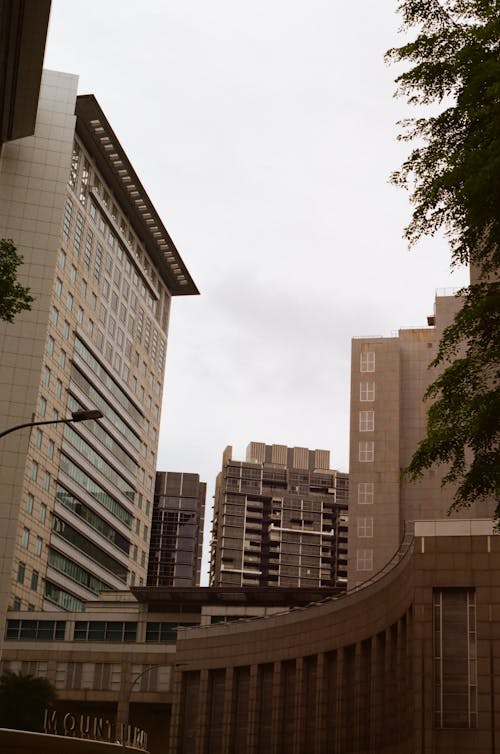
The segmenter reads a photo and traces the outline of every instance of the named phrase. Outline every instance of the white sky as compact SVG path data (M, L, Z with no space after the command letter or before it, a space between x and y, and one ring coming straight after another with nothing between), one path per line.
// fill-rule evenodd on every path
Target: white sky
M467 282L464 269L450 275L447 243L441 238L426 240L409 253L402 234L411 209L407 193L388 184L389 173L399 167L409 147L396 141L396 121L411 114L404 100L393 99L395 70L383 62L384 51L401 43L393 0L146 0L53 0L45 67L80 75L79 93L96 96L164 222L201 293L200 297L173 298L158 469L199 473L206 482L208 511L224 447L232 444L235 458L243 458L250 440L331 450L332 467L348 471L350 338L357 335L389 335L400 327L423 326L432 311L435 287L457 287Z

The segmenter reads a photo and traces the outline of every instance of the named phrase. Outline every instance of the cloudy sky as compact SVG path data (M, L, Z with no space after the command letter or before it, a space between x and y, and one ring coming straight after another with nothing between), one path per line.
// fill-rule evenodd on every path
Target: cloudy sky
M158 469L197 472L207 483L209 508L224 446L233 445L233 457L242 459L250 440L331 450L332 467L348 471L350 339L357 335L390 335L400 327L423 326L432 310L435 288L462 286L467 277L463 269L450 274L448 248L443 238L427 239L410 252L401 234L412 210L406 193L388 184L389 173L400 165L408 149L396 140L398 119L411 114L404 100L393 99L395 70L383 62L384 51L402 42L394 0L142 0L53 0L45 66L80 75L79 93L96 95L198 286L201 297L174 298L170 329Z

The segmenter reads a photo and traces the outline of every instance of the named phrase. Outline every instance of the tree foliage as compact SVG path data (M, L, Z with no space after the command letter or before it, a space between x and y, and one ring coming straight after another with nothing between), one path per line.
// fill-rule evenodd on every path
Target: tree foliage
M23 730L43 732L45 708L52 707L56 699L56 691L48 679L13 673L8 671L0 675L0 727Z
M17 268L23 263L23 258L18 253L11 239L0 239L0 320L9 322L13 322L15 315L24 310L30 310L34 299L30 294L30 289L21 285L17 280Z
M470 263L476 275L472 284L458 293L463 297L463 305L452 324L445 330L433 366L443 370L428 389L425 397L433 401L428 413L427 434L418 447L405 473L414 480L434 464L449 464L443 483L453 482L458 484L452 510L495 495L498 501L500 489L500 462L499 439L500 417L500 290L498 276L500 256L500 14L497 0L401 0L398 9L403 18L405 32L418 27L416 39L386 53L389 61L406 63L406 70L396 78L399 96L406 96L410 105L433 106L433 114L403 121L400 139L416 143L400 170L392 175L393 182L410 190L414 210L405 234L411 245L422 237L444 229L450 243L452 263ZM500 503L496 512L497 523L500 517Z

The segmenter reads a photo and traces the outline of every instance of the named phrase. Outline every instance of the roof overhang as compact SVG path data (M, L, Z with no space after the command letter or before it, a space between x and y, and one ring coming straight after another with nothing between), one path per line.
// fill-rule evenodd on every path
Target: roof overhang
M32 135L35 130L36 118L51 0L3 0L0 4L0 143Z
M131 592L139 602L147 604L150 612L160 612L165 609L188 605L201 607L206 606L255 606L284 607L303 606L320 601L328 597L340 595L345 591L338 587L308 588L262 587L132 587Z
M76 132L95 162L97 168L127 215L130 222L172 295L195 295L199 292L175 246L112 128L107 120L94 95L79 95L76 102Z

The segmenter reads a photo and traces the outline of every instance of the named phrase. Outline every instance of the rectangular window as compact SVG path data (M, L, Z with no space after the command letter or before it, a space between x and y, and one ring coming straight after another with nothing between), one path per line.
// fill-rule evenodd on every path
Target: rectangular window
M92 253L93 239L93 235L92 231L88 230L87 232L85 245L84 262L86 268L89 269L91 263Z
M374 500L374 483L370 482L359 482L358 485L358 504L373 504Z
M24 582L25 574L25 564L21 562L20 561L18 565L17 576L17 582L21 584L25 583Z
M37 480L38 472L38 464L36 461L32 461L31 468L30 476L32 481L36 481Z
M374 441L359 441L359 462L373 462L374 458Z
M367 411L359 411L359 432L370 431L374 431L374 410L369 410Z
M33 511L34 503L34 498L33 496L30 492L27 496L26 503L26 510L29 515L32 515Z
M51 355L53 354L55 342L53 337L49 336L47 340L47 344L46 349L48 354Z
M375 400L375 382L360 382L360 401L365 402L370 401L370 402Z
M477 724L477 650L475 590L470 588L443 588L434 590L433 599L434 691L434 720L436 728L475 728Z
M39 520L41 523L45 523L46 519L47 511L47 506L43 503L40 504L39 516Z
M72 216L73 205L69 197L66 202L65 209L63 224L63 238L67 243L69 239L71 220Z
M74 252L77 256L79 254L81 247L83 232L84 223L83 216L78 212L75 225L74 242Z
M23 530L21 540L21 547L25 549L28 549L29 545L30 531L26 526Z
M373 537L373 517L364 517L362 518L357 518L357 536L360 538L369 538Z
M37 536L35 544L35 555L37 556L41 556L43 547L43 539L39 536Z
M34 437L34 444L39 450L41 447L42 443L43 435L42 431L38 428L35 430Z
M360 372L375 372L375 352L371 351L365 351L360 354Z
M356 567L358 571L369 571L373 570L373 549L361 549L356 551Z
M31 582L31 590L36 591L37 591L38 587L39 575L38 571L34 570L32 571Z

